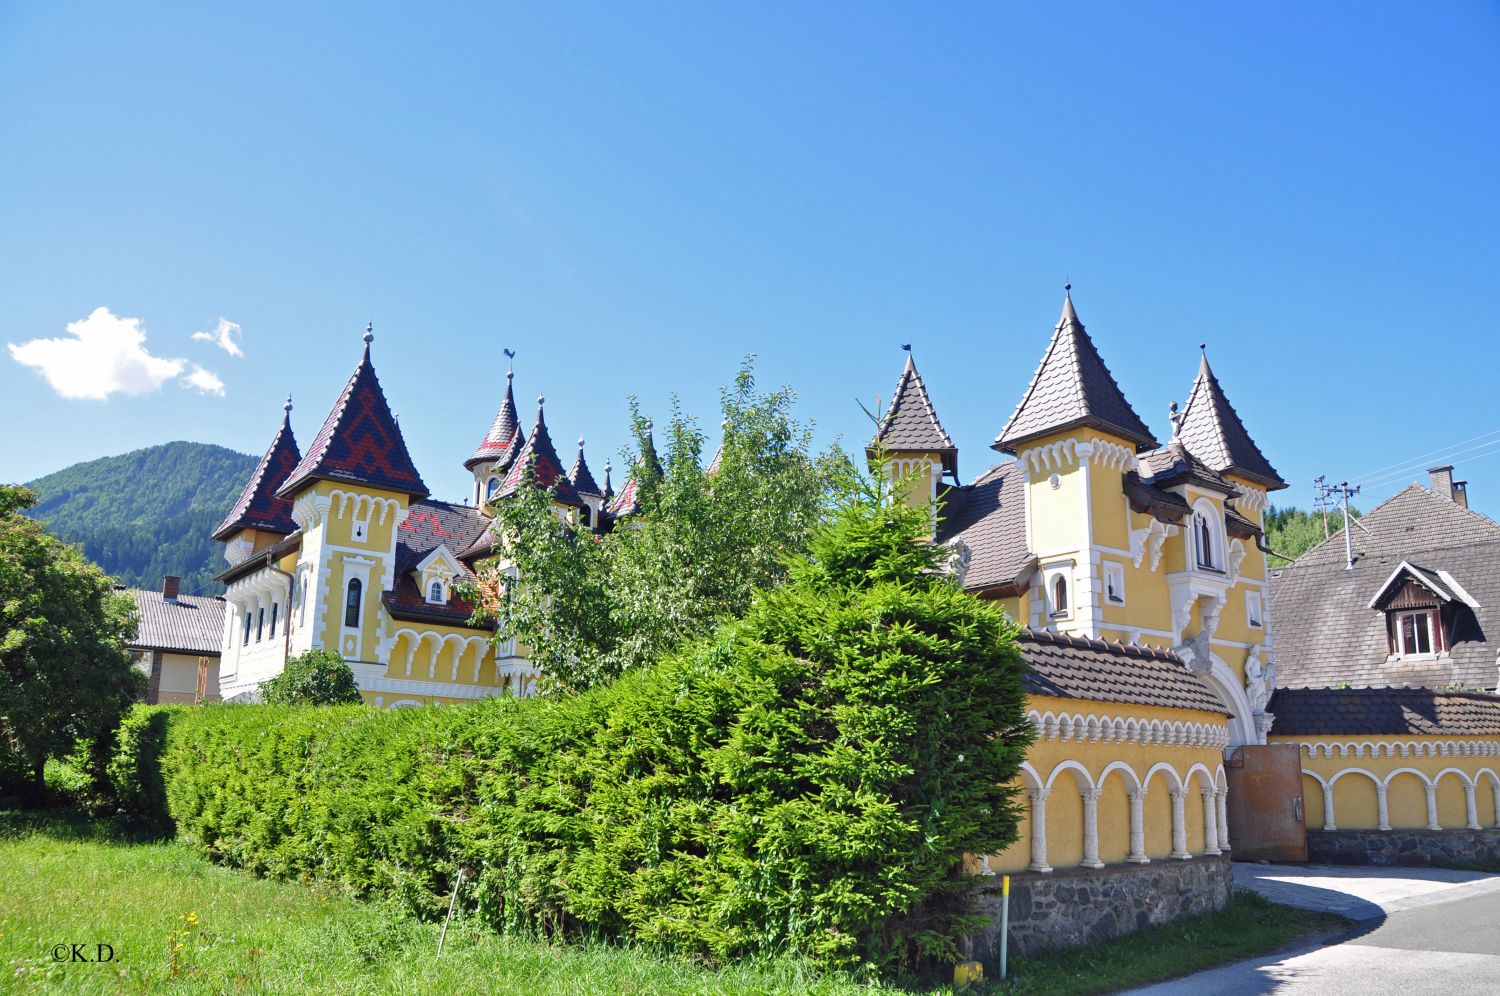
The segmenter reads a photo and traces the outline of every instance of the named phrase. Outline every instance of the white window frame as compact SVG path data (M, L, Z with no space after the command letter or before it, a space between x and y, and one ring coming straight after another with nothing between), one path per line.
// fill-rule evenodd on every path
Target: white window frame
M1106 560L1103 564L1104 596L1105 604L1109 605L1122 606L1126 604L1124 564ZM1112 583L1117 597L1111 599L1110 592Z
M1192 538L1190 545L1193 561L1192 566L1196 569L1221 574L1226 572L1226 547L1224 539L1223 516L1207 499L1200 499L1194 503L1190 521ZM1207 550L1204 549L1203 535L1206 530L1208 537Z
M1263 600L1260 592L1255 590L1247 590L1245 593L1247 626L1259 629L1264 628L1264 609Z
M1397 657L1433 656L1437 651L1437 637L1433 621L1433 609L1415 609L1392 612L1392 622ZM1409 617L1419 617L1426 631L1428 646L1426 651L1407 647L1402 621Z
M436 605L446 605L448 598L448 590L446 581L439 576L429 579L424 596L426 603ZM440 595L436 600L432 596L432 590L435 585Z
M1054 565L1044 570L1043 579L1044 583L1043 598L1046 609L1046 618L1054 620L1062 620L1072 618L1073 580L1071 563ZM1059 604L1056 598L1056 587L1059 580L1063 582L1066 599L1065 604Z

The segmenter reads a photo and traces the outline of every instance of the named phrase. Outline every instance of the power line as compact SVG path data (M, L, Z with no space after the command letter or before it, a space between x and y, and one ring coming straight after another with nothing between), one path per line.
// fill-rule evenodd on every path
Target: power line
M1425 465L1431 462L1430 458L1405 465L1399 470L1373 477L1361 478L1363 483L1373 486L1399 479L1421 469L1426 469ZM1458 450L1446 453L1441 459L1451 459L1480 451L1490 451L1471 458L1469 462L1500 451L1500 438Z
M1358 480L1375 479L1397 468L1405 468L1413 464L1420 464L1432 459L1445 458L1444 454L1453 449L1492 436L1500 435L1500 429L1495 429L1455 443L1447 445L1429 453L1415 457L1407 458L1360 475L1355 475ZM1404 469L1400 473L1409 472Z

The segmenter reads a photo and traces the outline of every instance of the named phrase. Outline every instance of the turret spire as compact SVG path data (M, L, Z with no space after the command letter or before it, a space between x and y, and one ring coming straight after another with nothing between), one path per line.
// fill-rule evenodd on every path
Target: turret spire
M539 395L536 421L530 436L516 455L495 497L502 498L511 495L524 483L529 481L543 488L554 488L557 502L577 507L583 504L567 475L564 472L546 426L544 415L545 398Z
M957 475L957 447L939 420L924 383L916 367L909 343L902 347L907 354L906 361L889 405L867 450L871 457L879 448L891 454L909 453L938 455L945 471Z
M1286 488L1285 483L1250 436L1239 416L1223 391L1207 360L1205 343L1200 343L1200 366L1184 408L1176 423L1179 436L1187 450L1202 463L1221 474L1236 474L1271 490Z
M524 441L520 428L513 393L513 370L507 370L505 391L497 414L485 436L472 455L464 463L465 468L472 471L478 464L490 462L494 473L503 474L510 468ZM513 359L514 351L505 348L504 352L508 359Z
M212 535L214 540L227 541L239 530L250 528L272 533L289 534L297 528L292 518L292 501L276 496L277 489L299 464L301 457L290 425L291 395L283 406L284 418L276 434L229 513Z

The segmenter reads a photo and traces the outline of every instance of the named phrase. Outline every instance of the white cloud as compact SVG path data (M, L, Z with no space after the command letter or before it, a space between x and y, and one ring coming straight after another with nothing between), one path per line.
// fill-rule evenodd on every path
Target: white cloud
M183 377L183 386L191 387L203 394L212 394L223 397L225 393L223 382L218 376L196 364L190 364L190 371Z
M212 331L199 331L192 334L191 339L211 342L217 345L232 357L243 357L243 352L237 340L242 338L240 325L221 316L217 322L216 328Z
M140 319L117 316L100 306L86 318L66 325L68 336L6 344L12 357L19 363L36 369L59 396L70 399L105 400L114 394L139 395L157 391L166 382L182 376L185 384L205 393L224 394L222 381L216 375L183 359L153 356L146 347L146 335Z

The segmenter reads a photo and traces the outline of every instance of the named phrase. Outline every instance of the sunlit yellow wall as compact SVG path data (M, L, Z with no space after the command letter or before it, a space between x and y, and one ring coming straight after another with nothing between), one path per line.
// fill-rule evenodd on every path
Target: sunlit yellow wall
M1386 785L1388 826L1396 830L1428 827L1427 785L1435 786L1438 822L1442 828L1462 828L1468 825L1468 804L1465 783L1473 785L1476 821L1480 827L1496 827L1496 787L1500 785L1500 737L1431 737L1409 736L1333 737L1278 736L1272 732L1270 742L1301 744L1304 802L1309 829L1319 829L1327 824L1325 785L1332 784L1334 825L1339 829L1374 829L1379 827L1378 784Z
M1147 789L1144 804L1147 857L1153 860L1166 859L1173 849L1170 786L1191 780L1184 806L1190 853L1201 854L1205 850L1202 789L1223 786L1222 749L1214 746L1178 746L1054 737L1042 733L1027 753L1027 772L1017 783L1023 816L1018 838L1007 850L989 857L989 869L998 873L1024 870L1031 862L1032 819L1026 788L1052 785L1046 802L1047 862L1054 870L1080 865L1084 849L1083 789L1091 785L1102 789L1097 810L1100 860L1106 864L1123 862L1130 849L1130 821L1127 788L1145 782ZM1164 723L1199 724L1223 731L1226 717L1217 713L1033 696L1028 699L1027 710L1037 716L1082 715Z

